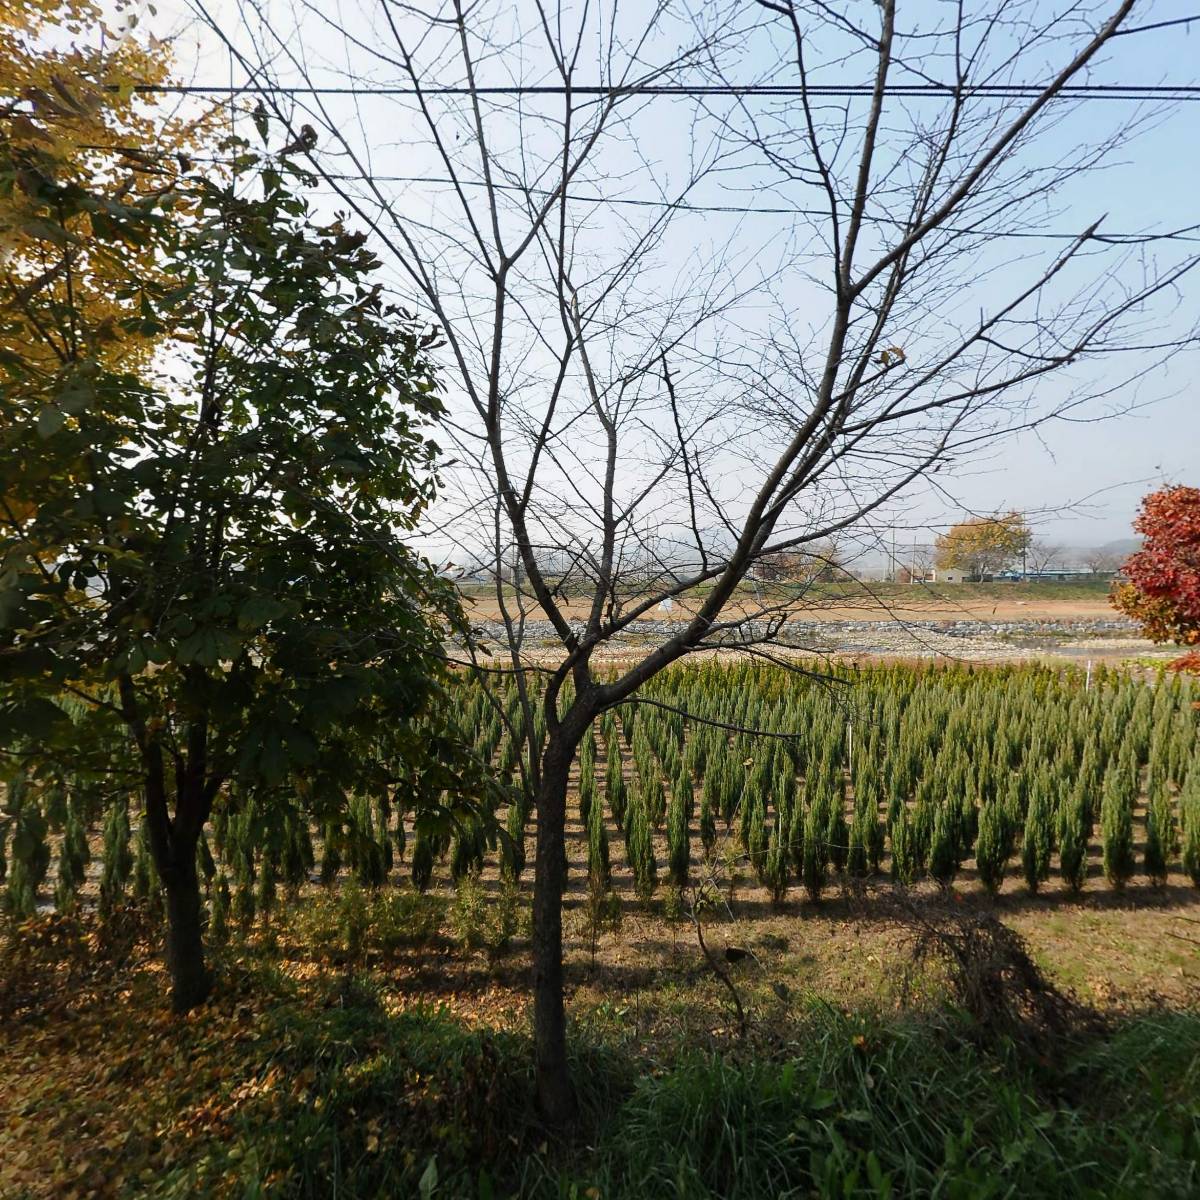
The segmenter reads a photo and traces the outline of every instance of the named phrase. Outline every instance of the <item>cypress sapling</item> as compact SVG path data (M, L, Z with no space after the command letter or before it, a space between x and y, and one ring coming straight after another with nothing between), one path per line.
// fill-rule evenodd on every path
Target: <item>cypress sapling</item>
M955 816L951 811L950 804L944 801L938 805L934 816L929 855L929 874L944 889L950 888L959 867Z
M1133 840L1133 804L1128 783L1123 777L1126 773L1119 765L1106 772L1101 807L1102 855L1105 874L1114 888L1121 890L1135 871Z
M609 845L601 803L592 803L589 808L588 821L588 865L589 879L593 886L598 886L604 891L608 891L611 886L611 870Z
M1036 894L1040 886L1049 876L1052 841L1048 805L1041 790L1037 790L1030 798L1026 816L1022 845L1021 860L1025 881L1031 893Z
M981 881L988 892L994 895L999 891L1005 875L1009 856L1010 818L1002 801L985 801L980 810L975 848L976 866Z

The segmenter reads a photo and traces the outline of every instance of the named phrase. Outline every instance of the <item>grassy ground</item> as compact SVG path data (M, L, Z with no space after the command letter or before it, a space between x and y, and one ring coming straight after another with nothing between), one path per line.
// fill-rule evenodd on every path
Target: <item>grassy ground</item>
M728 998L684 926L634 911L602 939L594 967L577 911L572 919L569 1011L583 1122L575 1139L555 1138L534 1118L527 1012L526 913L519 901L480 894L418 896L398 888L372 898L349 887L337 896L313 895L220 955L217 1000L181 1023L165 1012L161 969L139 922L100 943L91 923L39 925L8 945L0 1021L0 1195L7 1200L47 1197L488 1197L1067 1196L1178 1197L1200 1189L1200 1010L1178 989L1168 1005L1120 981L1165 974L1168 909L1157 932L1122 932L1127 909L1101 908L1071 916L1061 938L1045 917L1035 952L1060 980L1122 960L1107 982L1107 1028L1033 1058L1006 1042L981 1045L974 1026L943 1005L943 979L933 970L900 991L905 939L899 928L836 899L811 918L713 926L710 946L744 945L751 953L727 968L750 1017L742 1036Z
M1045 601L1078 601L1091 603L1097 600L1107 601L1111 585L1108 580L1082 580L944 584L928 583L914 585L898 583L872 582L819 583L806 590L806 594L822 600L849 602L867 595L895 603L904 603L918 595L955 604L965 602L1010 602L1021 598L1034 603ZM787 594L785 585L780 585L781 594ZM751 588L744 584L743 591Z

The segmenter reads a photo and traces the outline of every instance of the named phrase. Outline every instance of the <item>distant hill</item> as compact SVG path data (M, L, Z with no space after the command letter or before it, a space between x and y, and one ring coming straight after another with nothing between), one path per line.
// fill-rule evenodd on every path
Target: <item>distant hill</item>
M1111 541L1098 547L1105 552L1127 556L1139 550L1142 544L1142 539L1137 537L1130 537Z

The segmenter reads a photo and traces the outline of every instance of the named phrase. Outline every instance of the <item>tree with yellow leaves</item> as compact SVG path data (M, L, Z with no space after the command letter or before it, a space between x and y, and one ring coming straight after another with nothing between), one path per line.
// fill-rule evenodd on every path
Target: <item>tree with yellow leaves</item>
M1032 534L1022 514L1014 511L986 517L972 517L954 525L937 537L935 544L935 565L942 570L950 569L961 570L971 578L978 580L1008 568L1028 549Z
M56 184L108 192L115 200L158 193L172 187L206 121L169 111L138 87L163 83L171 67L169 48L152 37L142 38L137 28L135 6L125 3L103 8L89 0L0 0L0 139L6 160L19 166L0 189L0 303L11 311L23 311L33 293L56 298L42 344L47 371L81 355L83 330L90 330L89 356L135 369L147 360L157 330L132 330L117 323L118 305L105 281L103 237L92 237L103 213L79 214L65 230L58 213L47 211L45 195L24 183L19 164L28 163L29 177L53 178ZM29 346L11 347L0 331L0 363L17 349L26 368L29 364ZM155 270L149 249L143 264L147 280ZM123 263L118 277L128 278L128 262Z

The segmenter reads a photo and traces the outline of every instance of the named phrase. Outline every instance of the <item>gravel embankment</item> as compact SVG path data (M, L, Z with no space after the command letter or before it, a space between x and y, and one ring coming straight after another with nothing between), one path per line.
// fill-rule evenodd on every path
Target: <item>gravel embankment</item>
M778 644L800 653L966 658L979 661L1029 658L1056 651L1075 656L1090 647L1101 653L1106 647L1132 654L1150 647L1136 637L1137 627L1126 619L991 621L975 619L913 621L888 620L790 621ZM680 632L686 622L676 619L647 619L634 622L605 649L617 652L635 650ZM530 652L556 645L557 639L549 622L541 619L525 622L524 645ZM503 643L503 623L488 621L475 626L485 643ZM723 634L723 645L734 650L742 633L734 629ZM762 635L764 626L746 623L744 632Z

